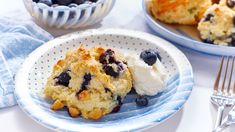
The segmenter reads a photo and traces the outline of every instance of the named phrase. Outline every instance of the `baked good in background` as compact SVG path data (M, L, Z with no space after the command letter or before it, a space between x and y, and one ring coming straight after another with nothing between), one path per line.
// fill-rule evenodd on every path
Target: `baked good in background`
M193 25L197 24L203 16L204 13L212 4L211 0L151 0L149 4L149 9L154 17L157 19L162 21L166 23L180 24Z
M226 45L235 46L235 12L226 6L218 5L216 4L214 5L208 9L204 15L204 17L200 22L198 25L198 29L202 38L204 42L216 44L221 45Z

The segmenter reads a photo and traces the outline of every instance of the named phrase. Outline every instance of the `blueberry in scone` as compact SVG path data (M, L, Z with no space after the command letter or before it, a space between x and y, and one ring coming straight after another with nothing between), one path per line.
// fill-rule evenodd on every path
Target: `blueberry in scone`
M189 25L193 25L198 23L202 17L204 13L212 4L211 0L151 0L151 1L149 4L149 9L153 16L157 19L162 21L166 23L185 24Z
M222 6L226 6L235 11L235 0L220 0L220 3L218 3Z
M235 24L235 12L226 6L216 5L214 5L208 9L204 15L204 17L200 22L198 25L198 29L202 38L204 42L209 43L213 43L219 45L229 45L233 46L234 44Z
M52 73L47 82L44 91L45 96L50 99L54 99L54 103L50 106L52 110L57 110L62 108L67 107L69 115L72 117L76 117L80 116L89 119L98 119L109 113L119 111L121 107L122 102L126 95L132 88L132 79L131 74L126 64L126 60L122 56L122 54L112 49L106 49L101 47L97 48L87 49L82 46L80 48L70 51L66 55L65 59L60 60L54 65Z

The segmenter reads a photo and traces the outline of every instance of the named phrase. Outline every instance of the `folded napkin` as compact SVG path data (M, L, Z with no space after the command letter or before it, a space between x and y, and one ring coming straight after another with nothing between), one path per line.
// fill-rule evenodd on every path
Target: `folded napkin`
M0 17L0 108L2 108L15 105L16 103L15 99L14 98L14 77L17 71L20 67L26 57L34 50L42 44L48 41L53 38L50 34L43 30L31 21L19 21L15 20L5 17Z

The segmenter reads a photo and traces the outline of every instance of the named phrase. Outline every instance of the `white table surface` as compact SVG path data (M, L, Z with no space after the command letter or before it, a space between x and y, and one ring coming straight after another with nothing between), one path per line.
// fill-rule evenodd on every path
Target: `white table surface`
M194 74L195 78L195 85L191 95L189 99L186 103L183 109L181 110L172 117L159 125L145 131L147 132L209 132L212 130L216 115L216 107L212 105L210 101L210 97L217 70L219 63L219 57L211 56L203 54L190 50L179 47L186 55L193 67ZM144 17L142 11L141 0L117 0L116 4L110 14L99 24L89 27L90 28L122 28L142 31L147 32L154 34L154 33L147 25ZM38 124L29 118L18 106L15 106L10 108L0 109L0 132L49 132L52 131ZM0 0L0 15L11 17L24 20L31 20L31 18L25 9L22 0ZM59 36L69 32L83 30L85 29L69 30L66 31L53 29L42 27L46 30L55 36ZM235 124L226 130L226 132L235 132Z

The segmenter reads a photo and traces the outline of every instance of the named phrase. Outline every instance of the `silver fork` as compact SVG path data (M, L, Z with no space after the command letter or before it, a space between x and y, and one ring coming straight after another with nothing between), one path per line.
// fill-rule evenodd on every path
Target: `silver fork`
M225 107L230 107L234 105L235 101L235 99L232 93L235 93L235 88L230 88L232 87L231 84L233 76L234 63L235 57L227 57L227 62L225 68L222 67L224 67L225 56L224 58L223 56L221 62L217 77L215 81L214 87L214 91L212 95L211 96L211 102L218 106L218 111L215 126L216 129L221 124ZM222 79L222 72L224 71L224 76ZM230 60L232 60L232 64L231 62ZM220 82L222 82L222 86L221 84ZM230 71L230 76L229 74ZM224 70L222 69L226 69ZM226 87L227 85L227 89ZM229 66L230 65L232 66Z
M223 124L218 127L212 131L215 132L221 132L232 124L235 124L235 107L233 107L233 108L229 113L227 117L223 123Z

